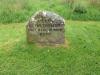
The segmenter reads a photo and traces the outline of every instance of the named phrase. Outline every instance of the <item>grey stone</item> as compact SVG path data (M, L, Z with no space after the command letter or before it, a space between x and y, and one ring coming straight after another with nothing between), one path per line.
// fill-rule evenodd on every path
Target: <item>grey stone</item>
M64 28L65 24L65 20L63 18L56 14L52 12L46 11L40 11L36 13L36 14L31 17L28 23L26 28L27 32L27 41L31 43L35 43L46 44L52 44L50 45L59 44L63 44L65 41L65 34L64 36L65 30Z

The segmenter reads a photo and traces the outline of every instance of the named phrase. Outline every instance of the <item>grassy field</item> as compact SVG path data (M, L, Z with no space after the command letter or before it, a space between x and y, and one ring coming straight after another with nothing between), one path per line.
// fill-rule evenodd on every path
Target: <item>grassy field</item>
M100 75L100 1L98 0L0 0L0 75ZM26 23L32 15L33 14L39 10L47 10L55 12L65 18L65 20L69 20L66 22L65 29L65 33L67 44L67 48L62 46L58 47L51 47L49 46L41 47L34 44L28 44L26 40ZM82 20L80 21L75 21L76 20ZM74 21L70 21L73 20L75 20ZM68 1L70 2L65 2ZM74 1L76 2L71 2Z
M25 25L27 23L15 23L9 24L3 25L5 24L0 24L0 75L100 75L100 22L86 21L88 22L80 21L69 21L67 22L65 27L66 31L65 35L68 42L68 46L67 48L61 47L39 47L33 44L27 44L26 40Z
M100 1L98 0L98 1L96 4L94 1L94 4L91 4L90 0L75 0L75 2L71 3L72 2L67 3L69 2L66 2L66 0L41 0L43 1L39 0L0 0L0 23L13 23L24 22L28 20L32 14L34 14L36 11L41 10L47 10L55 12L59 14L65 18L65 19L80 20L93 20L100 21L100 3L99 5ZM86 13L80 13L80 11L83 12L81 11L86 11ZM76 12L74 12L74 9L79 10ZM70 0L68 1L72 1L74 0Z

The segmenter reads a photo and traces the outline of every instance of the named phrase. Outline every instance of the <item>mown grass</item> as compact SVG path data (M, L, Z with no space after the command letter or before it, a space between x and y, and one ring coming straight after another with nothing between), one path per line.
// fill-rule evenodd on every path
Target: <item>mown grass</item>
M33 44L28 44L26 41L25 23L15 23L9 24L3 25L5 24L0 24L0 75L100 75L100 22L93 22L87 21L89 22L77 21L67 21L65 26L66 32L65 34L68 41L68 46L67 48L63 47L39 47Z
M98 6L99 7L95 7L90 4L89 4L88 0L87 1L85 0L80 0L82 1L79 0L76 2L72 4L69 4L64 1L66 0L41 0L43 1L39 0L0 0L0 23L10 23L14 22L12 23L17 22L17 23L20 22L24 22L28 20L32 14L34 14L36 11L41 10L47 10L55 12L59 14L65 18L65 19L80 20L95 20L100 21L100 9L99 11L100 7ZM78 13L74 13L73 10L73 8L77 5L79 4L82 5L83 8L84 6L87 11L87 13L82 14Z

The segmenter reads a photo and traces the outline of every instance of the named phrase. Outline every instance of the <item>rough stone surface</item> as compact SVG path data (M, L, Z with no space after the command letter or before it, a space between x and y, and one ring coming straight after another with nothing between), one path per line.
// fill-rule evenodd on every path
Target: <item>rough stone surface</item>
M63 44L65 41L65 34L64 36L65 29L64 31L65 22L63 18L56 14L52 12L46 11L40 11L38 12L30 18L29 22L28 23L26 28L27 32L27 41L31 43L35 43L46 44L53 44L51 45L56 44Z

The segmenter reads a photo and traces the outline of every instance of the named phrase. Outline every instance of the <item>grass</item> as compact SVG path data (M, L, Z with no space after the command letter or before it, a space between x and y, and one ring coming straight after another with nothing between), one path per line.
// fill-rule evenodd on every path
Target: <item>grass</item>
M100 22L86 21L88 22L80 21L68 21L65 26L66 32L65 34L68 41L68 48L60 47L55 48L53 47L39 47L33 44L27 44L26 39L25 24L27 23L20 23L4 24L0 24L0 75L100 75Z
M80 20L91 20L100 21L100 6L93 6L87 1L89 0L81 0L81 1L79 0L73 4L71 5L69 5L69 4L65 2L65 0L41 0L43 1L39 0L0 0L0 23L13 23L24 22L28 20L32 14L34 14L36 11L41 10L47 10L55 12L59 14L65 18L65 19ZM87 13L81 14L72 12L74 7L76 7L73 5L77 5L78 4L82 5L82 7L87 7L85 8L87 11Z

